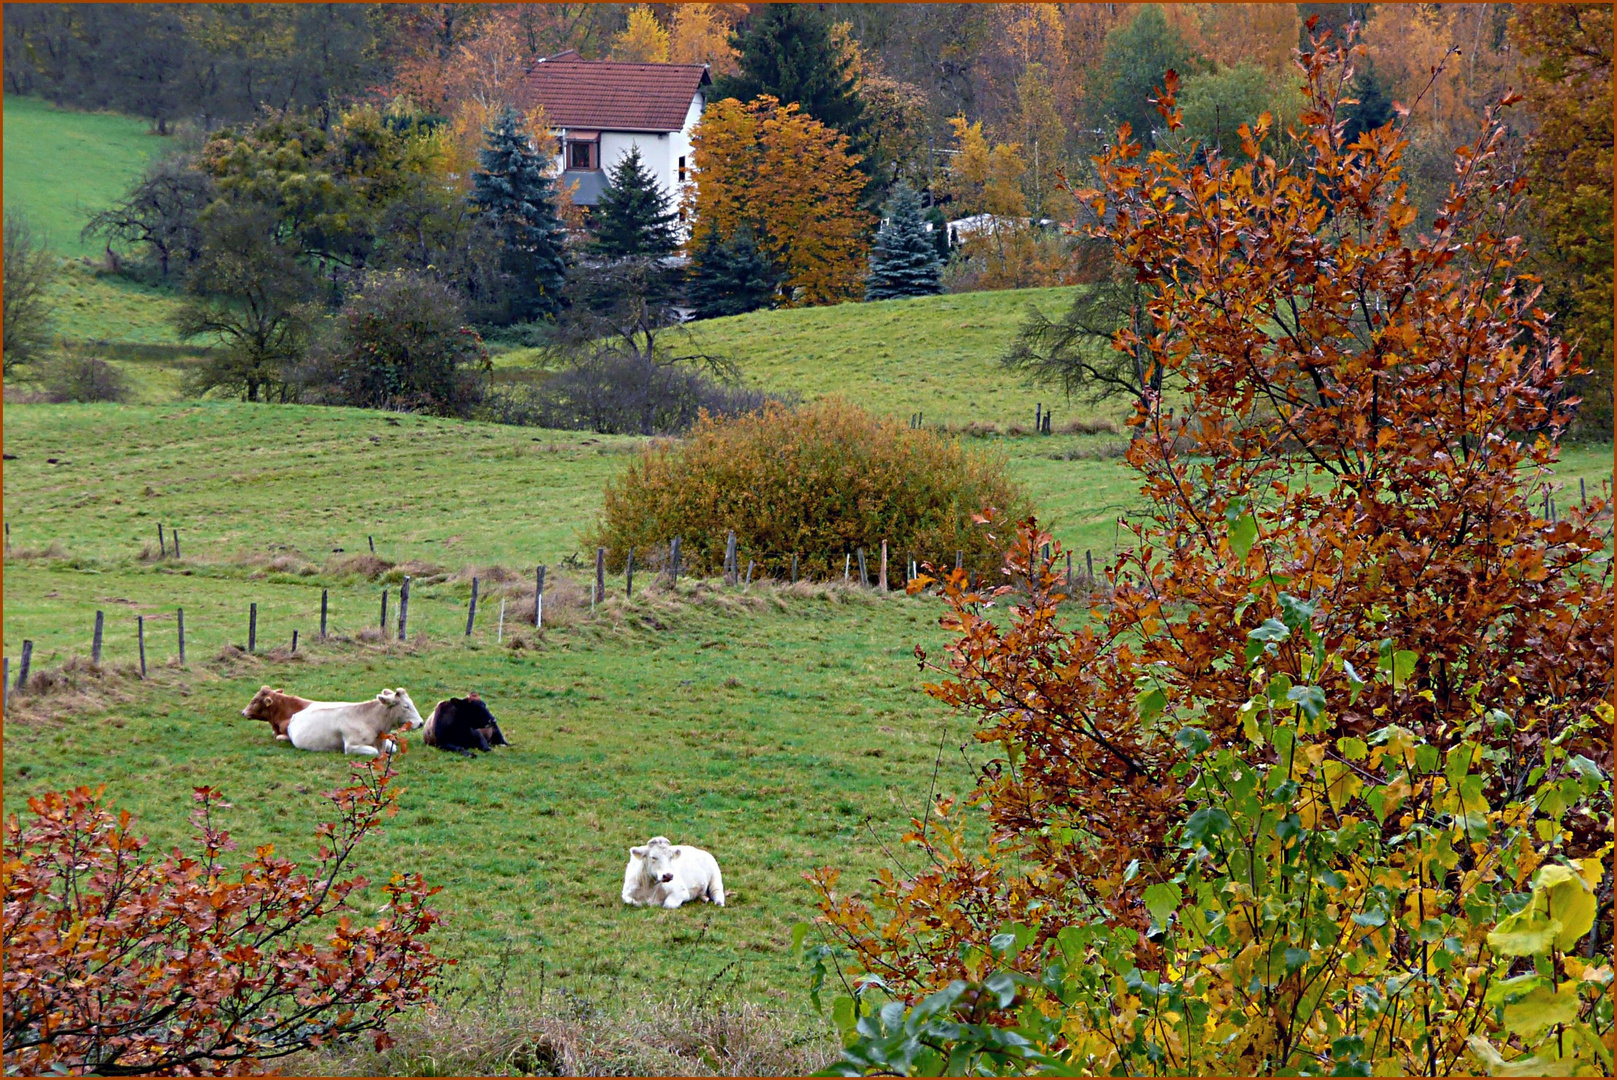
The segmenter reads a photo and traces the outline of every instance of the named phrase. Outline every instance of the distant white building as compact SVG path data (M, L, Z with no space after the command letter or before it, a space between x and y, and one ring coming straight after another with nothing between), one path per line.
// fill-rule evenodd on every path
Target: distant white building
M574 50L538 60L525 75L517 96L523 107L543 106L547 121L558 136L557 157L560 185L564 190L576 183L575 202L586 207L595 205L608 184L608 172L636 145L647 170L677 204L683 186L693 178L690 137L702 114L711 80L707 66L583 60Z

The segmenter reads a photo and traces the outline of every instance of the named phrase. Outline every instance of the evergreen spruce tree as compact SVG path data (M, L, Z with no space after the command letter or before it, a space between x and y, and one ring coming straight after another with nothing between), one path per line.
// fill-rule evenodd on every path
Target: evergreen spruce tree
M609 189L603 193L591 215L591 252L613 258L640 256L661 257L673 254L679 246L675 223L677 217L671 198L644 166L637 145L611 169Z
M698 246L693 262L690 289L693 318L700 319L740 314L771 305L778 288L779 276L769 259L758 247L751 229L743 224L730 239L721 242L715 230L709 230Z
M803 112L859 142L865 126L864 105L855 92L854 82L832 40L827 19L808 4L770 4L749 18L745 31L731 35L731 43L738 51L739 74L719 77L714 84L714 100L730 97L746 102L762 94L773 95L783 104L797 103Z
M919 196L907 183L900 182L886 208L886 219L877 233L870 257L870 273L866 279L866 301L936 294L940 291L939 278L941 270L933 240L926 231Z
M544 160L530 148L528 137L518 129L516 114L507 107L485 133L487 146L479 152L480 168L473 173L474 185L471 201L491 222L501 243L501 268L511 284L506 318L514 322L553 319L559 311L568 263L564 228L557 215L554 182L546 173Z

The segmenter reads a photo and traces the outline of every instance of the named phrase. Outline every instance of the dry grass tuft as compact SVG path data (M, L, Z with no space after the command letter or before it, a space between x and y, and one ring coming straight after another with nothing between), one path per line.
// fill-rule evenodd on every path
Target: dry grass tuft
M1100 418L1092 417L1072 420L1055 429L1061 433L1070 435L1121 434L1122 430L1116 422L1108 418Z
M325 570L330 574L342 578L355 578L368 581L374 581L393 568L394 564L390 561L370 553L360 553L352 555L345 555L339 558L328 558Z
M632 1010L615 1010L611 1016L567 991L552 991L538 1008L518 997L485 1004L446 1004L394 1022L388 1030L396 1045L378 1054L363 1039L300 1055L285 1062L289 1073L310 1075L481 1076L801 1076L816 1071L836 1056L836 1042L829 1029L794 1027L785 1017L756 1005L641 1001Z

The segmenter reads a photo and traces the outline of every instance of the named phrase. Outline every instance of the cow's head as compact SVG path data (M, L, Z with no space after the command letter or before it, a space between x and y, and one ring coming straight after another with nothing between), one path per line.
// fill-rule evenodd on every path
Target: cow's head
M250 719L267 721L271 719L271 709L279 697L283 696L283 692L265 685L255 695L248 705L240 712L243 717Z
M395 715L398 726L403 726L413 730L422 727L424 722L405 689L401 687L396 689L385 689L378 693L376 700L381 703Z
M483 700L473 691L466 699L456 702L468 727L481 732L491 746L510 745L504 738L496 720Z
M658 836L650 839L645 846L631 848L631 855L642 860L644 876L646 880L655 883L667 883L673 880L673 863L681 854L680 850L672 846L666 837Z

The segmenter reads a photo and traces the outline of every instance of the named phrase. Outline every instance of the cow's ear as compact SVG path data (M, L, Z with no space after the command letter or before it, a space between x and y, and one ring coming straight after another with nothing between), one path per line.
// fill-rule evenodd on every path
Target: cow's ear
M630 850L633 857L644 859L648 851L648 847L632 847Z
M682 852L682 848L676 847L672 850L670 858L673 859L678 859Z

